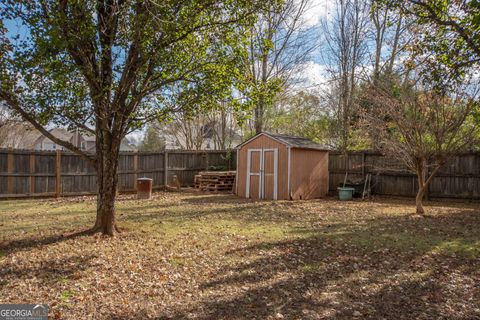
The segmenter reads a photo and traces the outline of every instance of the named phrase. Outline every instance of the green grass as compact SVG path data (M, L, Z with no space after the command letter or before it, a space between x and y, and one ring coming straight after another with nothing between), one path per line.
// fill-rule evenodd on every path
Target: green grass
M446 240L445 237L435 234L425 235L412 233L394 232L394 231L379 233L371 230L367 231L361 230L351 230L353 231L334 232L322 235L323 237L339 244L353 243L367 251L379 250L385 248L402 252L428 252L430 251L440 253L454 253L467 256L480 257L480 243L475 235L469 236L459 239L450 239Z
M71 291L67 290L60 293L60 300L63 302L68 302L69 300L73 295L73 293Z
M434 252L456 254L473 258L480 257L480 241L477 236L477 238L469 237L470 238L454 239L440 242L439 244L435 246L433 250Z
M307 264L309 263L305 264L300 268L301 272L306 273L316 273L320 272L325 269L325 266L323 264L313 263Z
M280 314L287 318L316 318L331 314L331 318L351 319L354 309L373 318L389 318L400 315L406 318L435 318L461 315L465 318L475 318L479 298L472 284L480 281L480 272L477 267L480 262L480 213L476 204L429 203L429 217L413 218L414 202L404 200L369 202L340 202L330 199L311 201L252 202L227 195L212 195L156 193L151 201L138 201L132 196L122 196L117 203L117 223L124 231L113 239L97 235L72 237L67 236L92 226L95 216L95 202L93 197L79 198L0 201L0 303L34 301L41 301L52 305L52 310L66 318L85 318L85 312L97 319L124 318L186 318L193 316L208 318L273 318ZM413 300L417 307L412 309L396 304L399 298ZM116 314L114 306L122 303L122 314ZM426 310L424 315L411 310Z

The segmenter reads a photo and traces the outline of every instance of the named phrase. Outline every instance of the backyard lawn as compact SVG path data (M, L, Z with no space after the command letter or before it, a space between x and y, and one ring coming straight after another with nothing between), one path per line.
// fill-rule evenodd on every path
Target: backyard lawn
M324 319L480 319L480 204L437 202L427 204L428 217L420 218L411 215L414 210L414 201L381 199L369 202L341 202L331 199L304 201L251 202L228 195L213 195L189 193L156 193L151 201L138 201L132 196L122 196L118 204L118 223L124 231L116 238L77 234L93 224L96 205L93 197L52 200L13 200L0 202L0 303L49 303L51 318L68 319Z

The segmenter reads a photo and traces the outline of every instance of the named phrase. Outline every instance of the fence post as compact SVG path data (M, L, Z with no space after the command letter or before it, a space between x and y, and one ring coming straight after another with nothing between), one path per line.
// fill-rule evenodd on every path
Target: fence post
M168 152L166 149L164 152L164 165L163 176L164 180L163 182L165 187L167 186L168 182Z
M136 191L137 191L137 187L138 169L138 152L136 152L134 153L133 164L133 168L134 172L133 177L134 177L133 181L134 185L133 189Z
M60 197L61 193L61 151L59 150L56 151L55 171L56 182L55 185L55 195L57 198Z
M7 181L7 193L9 194L13 194L13 178L12 173L13 175L14 157L13 150L11 149L8 150L7 159L7 170L8 174Z
M35 172L35 154L33 153L31 153L29 157L29 170L30 174L29 179L30 188L29 192L32 194L36 193L35 192L35 176L33 175Z

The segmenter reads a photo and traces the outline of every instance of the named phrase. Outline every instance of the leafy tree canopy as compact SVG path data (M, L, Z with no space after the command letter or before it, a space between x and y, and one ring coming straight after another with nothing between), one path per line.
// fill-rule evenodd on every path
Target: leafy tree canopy
M415 26L419 36L410 48L414 58L409 62L412 69L421 68L425 73L425 81L435 82L439 88L445 90L453 90L456 85L472 76L480 64L480 2L472 0L466 1L431 0L411 0L403 1L379 0L387 5L396 4L404 13L417 18Z
M2 64L7 70L0 78L2 91L17 100L20 105L42 125L52 122L68 126L81 126L93 130L99 119L108 118L110 114L120 113L124 118L116 128L108 128L119 135L123 135L139 127L152 118L164 117L175 110L178 101L188 98L224 94L231 88L231 80L238 72L238 57L244 54L241 44L246 37L238 31L238 24L252 22L253 1L91 1L34 1L23 3L15 1L6 1L0 8L3 19L12 19L21 24L26 31L10 42L8 50L3 47ZM185 109L193 104L180 103ZM109 122L105 126L113 126L115 122ZM206 106L192 105L198 109Z
M21 26L17 36L3 40L0 50L0 101L15 111L53 141L81 155L96 167L97 173L98 195L97 219L93 230L113 235L115 227L115 193L118 183L117 171L120 144L123 137L151 120L168 118L171 113L190 108L206 109L206 103L179 103L183 99L200 98L204 102L209 95L220 97L231 90L232 80L238 73L238 63L246 53L242 44L247 38L240 26L252 24L260 5L270 5L266 1L236 0L82 0L55 0L27 1L5 0L0 5L0 22L12 21ZM87 154L69 142L60 140L45 129L48 123L81 128L96 135L96 154Z

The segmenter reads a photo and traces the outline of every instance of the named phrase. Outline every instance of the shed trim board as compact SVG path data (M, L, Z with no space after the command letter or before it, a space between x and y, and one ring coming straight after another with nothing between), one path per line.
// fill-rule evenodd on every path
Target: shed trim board
M261 199L265 199L265 153L268 152L273 152L274 154L274 170L273 175L274 181L273 200L277 200L278 196L278 149L276 148L272 148L268 149L262 149L262 158L261 165L262 163L261 172L261 192L262 196Z
M245 141L237 146L236 149L239 149L248 143L257 138L261 136L266 136L284 145L287 145L288 147L288 144L281 140L276 138L277 137L271 136L271 135L264 132L261 133L256 135Z
M247 170L246 191L246 197L250 199L250 187L251 177L252 175L259 176L259 198L261 198L261 181L260 172L256 173L251 173L251 157L253 152L259 152L260 154L260 169L258 170L261 170L262 155L262 149L248 149L247 156Z

